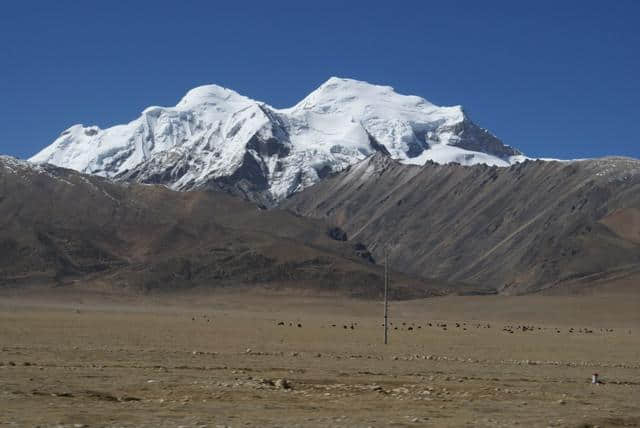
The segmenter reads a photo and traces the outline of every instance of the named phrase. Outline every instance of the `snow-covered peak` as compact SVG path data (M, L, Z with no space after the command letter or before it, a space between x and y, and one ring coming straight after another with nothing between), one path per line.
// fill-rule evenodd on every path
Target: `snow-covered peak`
M203 105L210 105L219 106L222 108L227 108L231 106L239 106L252 103L252 100L230 89L213 84L210 84L197 87L188 91L182 99L177 103L176 108L183 109L187 109Z
M509 165L519 153L470 121L460 106L439 107L421 97L399 94L393 88L350 79L332 77L292 108L276 109L217 85L200 86L188 91L175 107L149 107L136 119L126 124L104 129L94 126L75 125L65 131L49 146L30 159L35 162L47 163L116 179L162 183L179 190L216 186L271 206L295 192L313 184L330 173L340 171L379 151L405 163L422 164L428 160L446 163Z
M434 105L425 99L417 96L399 94L390 86L377 85L357 80L336 77L332 77L324 83L295 106L288 111L309 110L319 113L347 113L357 116L377 114L390 114L394 117L402 117L409 118L416 115L432 113L444 109ZM452 120L462 120L462 112L459 106L443 108L452 116Z
M455 143L446 133L438 132L462 123L466 119L461 106L445 107L438 107L422 97L398 94L392 87L372 84L356 80L332 77L292 108L283 110L294 122L309 125L309 129L304 128L305 142L316 146L331 145L345 146L345 142L359 140L352 147L359 150L369 145L369 135L385 147L392 157L409 162L433 145Z

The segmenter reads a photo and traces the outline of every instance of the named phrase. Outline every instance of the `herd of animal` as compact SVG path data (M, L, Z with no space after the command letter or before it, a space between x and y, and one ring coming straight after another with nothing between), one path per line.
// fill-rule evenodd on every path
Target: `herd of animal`
M476 322L472 323L462 322L437 322L433 321L422 324L411 322L403 322L396 324L390 322L388 326L394 330L411 332L417 330L425 328L437 328L447 332L450 329L458 329L462 331L467 331L471 329L492 329L491 323L480 323ZM510 334L517 332L551 331L559 334L564 331L570 334L593 334L597 332L601 334L614 333L614 328L603 328L597 329L584 327L578 328L571 327L565 328L529 325L514 325L508 324L503 326L500 331ZM352 322L345 324L337 324L333 323L328 325L329 328L341 328L345 330L354 330L358 327L358 322ZM285 326L302 328L302 324L298 321L292 322L278 321L276 326L287 327ZM384 323L380 325L384 328Z
M436 328L445 331L452 329L458 329L461 331L467 331L471 329L492 329L491 323L477 322L454 322L430 321L423 324L413 322L389 323L389 327L394 330L411 332L425 328ZM560 335L564 331L570 334L592 334L599 333L601 334L614 333L614 328L601 328L597 329L584 327L578 328L571 327L565 328L529 325L515 325L507 324L502 326L500 331L509 334L522 333L540 331L550 331ZM340 328L346 330L355 330L358 326L358 322L351 322L344 324L340 324L332 323L325 326L331 328ZM287 327L303 328L303 324L299 321L276 321L278 327ZM192 316L194 322L199 318L208 323L212 322L208 314L204 314L200 317ZM627 333L631 334L630 329ZM381 324L382 328L385 325Z

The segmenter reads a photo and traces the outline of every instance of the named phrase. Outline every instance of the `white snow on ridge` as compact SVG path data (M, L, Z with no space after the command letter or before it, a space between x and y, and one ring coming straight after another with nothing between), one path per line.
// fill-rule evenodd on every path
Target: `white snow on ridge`
M207 85L192 89L173 107L150 107L144 110L140 117L127 124L104 129L75 125L65 131L49 146L30 158L32 162L47 163L112 178L136 170L141 180L161 176L171 188L181 190L197 187L215 179L231 176L245 164L247 155L253 158L268 184L270 197L277 201L318 181L325 173L339 171L358 162L378 150L386 150L393 158L409 164L424 164L428 159L440 163L456 162L467 165L483 163L505 167L518 160L517 152L510 149L499 155L461 147L464 138L469 139L469 122L460 106L439 107L420 97L397 94L391 87L332 77L292 108L277 109L216 85ZM506 147L491 135L486 133L494 147Z
M503 167L510 166L512 162L508 159L506 160L484 153L467 150L457 147L444 144L431 145L430 150L423 151L422 154L414 158L400 160L402 163L416 165L424 165L427 161L431 161L442 164L445 164L454 162L463 165L486 164L490 166L498 166Z

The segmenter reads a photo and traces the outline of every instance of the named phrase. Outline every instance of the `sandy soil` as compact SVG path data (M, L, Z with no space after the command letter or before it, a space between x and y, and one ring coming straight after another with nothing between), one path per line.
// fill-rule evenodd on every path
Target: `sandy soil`
M67 294L5 295L0 295L0 426L348 426L570 426L640 426L640 300L637 296L581 297L449 297L390 304L391 326L388 346L382 345L381 304L334 297L289 297L254 293L172 297L125 297ZM600 373L603 384L592 385L590 381L592 372Z

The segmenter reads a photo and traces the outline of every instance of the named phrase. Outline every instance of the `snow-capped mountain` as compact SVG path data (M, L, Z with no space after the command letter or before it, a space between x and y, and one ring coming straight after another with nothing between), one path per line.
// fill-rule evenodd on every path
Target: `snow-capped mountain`
M440 163L484 164L507 166L524 158L519 151L504 144L490 133L471 122L460 106L439 107L420 97L397 94L391 87L332 77L296 105L286 109L277 109L216 85L201 86L189 91L175 107L148 107L139 118L127 124L104 129L92 126L75 125L65 131L49 146L31 158L31 162L46 163L120 180L130 180L147 183L161 183L178 190L218 187L270 206L332 173L340 171L376 152L382 152L407 164L423 164L430 160Z

